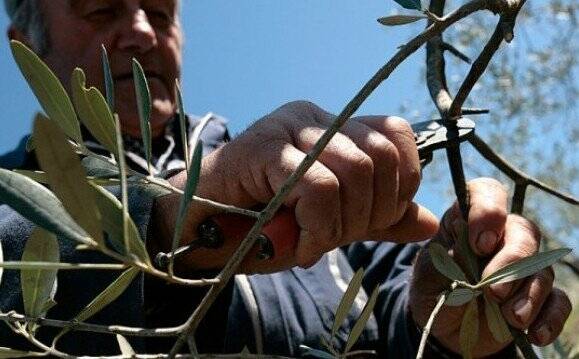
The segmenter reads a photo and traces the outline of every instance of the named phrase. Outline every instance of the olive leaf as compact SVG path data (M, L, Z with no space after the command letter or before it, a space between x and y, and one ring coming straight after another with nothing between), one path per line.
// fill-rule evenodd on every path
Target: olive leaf
M395 0L398 4L407 9L414 10L421 10L422 5L420 0Z
M139 272L138 268L132 267L121 274L106 288L91 301L73 320L78 322L82 322L92 317L118 298L122 294L123 294L128 287ZM70 330L69 328L65 328L57 335L53 342L56 343L56 341Z
M52 306L56 292L57 282L57 269L22 269L20 275L25 315L36 318L44 316L48 309ZM60 259L59 246L58 241L54 235L39 227L37 227L26 242L22 257L22 262L49 262L58 263Z
M145 73L141 65L137 59L133 58L132 63L136 98L141 128L141 133L150 176L153 174L151 165L152 153L150 118L152 106L151 103L151 97L149 88Z
M337 308L335 316L331 333L331 338L335 337L338 330L346 318L351 309L353 304L362 285L362 281L364 276L364 268L359 268L352 278Z
M474 298L482 293L481 291L476 291L469 288L456 288L450 293L444 303L445 305L450 306L460 306L465 304L469 302Z
M106 95L107 103L111 112L115 111L114 110L114 96L115 98L114 89L114 83L111 69L107 51L105 46L102 43L101 48L101 57L103 69L103 73L105 82L105 91Z
M139 268L132 267L124 272L87 305L74 319L80 322L88 319L103 309L118 298L128 287L139 272Z
M9 358L14 358L39 357L45 357L47 353L35 352L25 351L15 350L10 348L4 347L0 347L0 359Z
M475 282L479 280L480 276L479 270L478 257L474 253L471 248L469 244L469 240L468 225L464 220L460 220L457 231L457 237L455 249L457 252L465 261L467 273L469 274L471 279Z
M23 170L15 169L14 172L27 177L38 183L47 184L49 183L48 177L44 171L37 171Z
M10 44L13 55L20 69L38 100L48 117L56 122L68 137L80 144L82 143L80 128L74 108L70 99L66 91L57 77L39 57L31 50L22 43L15 40L11 40Z
M110 178L119 176L119 171L117 166L107 161L107 160L96 157L84 157L81 162L86 171L88 176L99 178Z
M111 153L118 157L116 142L116 135L114 125L113 115L105 99L99 90L95 87L86 88L86 77L82 69L76 68L73 72L71 79L71 86L74 104L80 119L83 124L98 141L102 145Z
M126 357L131 357L135 355L136 353L128 341L125 337L117 333L116 338L122 355Z
M92 245L94 243L87 234L70 216L56 196L42 185L20 174L0 168L0 200L34 223L59 236L86 244Z
M97 243L104 243L100 221L100 212L94 201L94 197L86 178L86 174L77 156L69 144L65 136L55 123L39 115L34 122L34 131L37 149L36 153L41 169L45 171L49 181L50 186L70 214L82 228L86 230Z
M440 244L431 242L428 248L431 259L434 266L439 272L448 278L452 280L466 281L466 277L464 273L458 265L448 253L448 251Z
M536 254L530 257L527 257L507 265L482 279L476 286L480 288L491 284L509 282L526 277L554 264L561 258L570 253L572 250L568 248L560 248Z
M322 359L335 359L335 356L329 353L322 350L312 348L308 346L304 345L300 345L300 351L301 357L310 357Z
M347 340L344 352L345 353L349 352L358 339L362 333L369 319L373 312L374 307L379 293L379 286L376 286L371 295L362 312L360 316L354 325Z
M176 222L172 244L172 252L177 249L182 232L184 221L186 217L188 208L196 191L197 183L198 185L201 166L202 152L202 145L201 141L198 141L193 155L191 166L187 174L187 180L184 192L181 198ZM172 273L174 256L171 256L169 263L169 272Z
M499 343L504 343L508 341L512 338L508 325L505 320L497 303L492 300L485 295L484 297L485 307L485 315L487 322L488 327L491 333L495 340Z
M127 172L127 168L124 153L124 144L122 138L120 121L118 115L115 114L114 118L115 130L117 137L117 145L118 153L122 154L117 158L118 162L119 178L121 185L122 220L124 248L127 253L131 253L131 239L129 235L130 227L130 221L128 199Z
M427 18L426 16L422 15L394 15L390 16L382 17L376 20L381 24L387 26L394 26L407 24L415 22Z
M468 304L463 316L459 336L459 340L461 349L461 353L464 359L472 359L472 351L478 342L479 330L479 325L478 304L476 298Z
M122 253L126 253L123 234L123 223L122 204L117 198L104 188L95 185L91 185L94 193L96 203L102 214L101 218L103 230L109 235L109 239L113 246ZM141 239L137 228L133 220L128 218L128 226L129 252L134 255L146 264L150 264L149 256L144 243Z
M184 106L181 87L178 78L175 84L175 91L177 103L177 107L179 112L179 119L181 136L181 140L183 148L184 156L185 161L187 170L189 169L190 165L190 161L188 145L187 132L187 121Z

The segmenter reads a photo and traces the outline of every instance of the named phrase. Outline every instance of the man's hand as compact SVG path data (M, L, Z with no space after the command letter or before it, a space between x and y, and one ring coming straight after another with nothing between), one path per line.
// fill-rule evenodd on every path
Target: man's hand
M507 214L507 193L500 183L490 179L479 179L469 183L470 209L468 224L470 246L484 264L483 277L508 264L538 252L541 235L537 227L531 222L519 216ZM492 285L485 290L486 296L499 303L502 313L509 324L518 329L529 329L528 336L532 343L542 346L551 343L560 333L571 311L571 302L563 291L553 287L554 273L550 266L534 275L517 281ZM439 274L432 264L427 250L423 250L418 256L411 281L409 306L415 321L420 327L424 326L435 304L437 296L444 290L449 288L449 280ZM460 352L459 335L461 320L465 307L447 307L438 314L431 332L444 346L456 352ZM452 250L455 250L456 229L460 216L457 203L445 214L441 228L438 234L433 240ZM481 322L479 341L472 354L476 357L497 353L509 343L498 344L493 338L487 327L484 310L479 312ZM462 258L456 258L458 263L462 263Z
M246 263L243 270L273 271L297 265L304 267L312 265L325 253L339 246L359 240L393 238L401 242L421 240L433 235L438 229L437 220L429 211L412 202L420 180L420 166L413 133L410 126L400 118L375 116L352 119L332 139L319 158L296 185L283 204L293 209L301 232L294 257L258 263ZM266 204L312 148L335 117L309 102L294 102L283 106L257 122L237 138L204 159L198 191L198 196L244 208L250 208ZM217 268L223 265L238 243L226 243L222 251L198 249L186 262L194 267ZM162 200L157 210L165 219L161 237L169 237L179 199L170 197ZM194 237L194 230L201 221L215 212L195 205L186 226L185 243ZM179 187L184 187L185 177L182 173L170 180ZM161 248L167 249L167 244L161 244Z

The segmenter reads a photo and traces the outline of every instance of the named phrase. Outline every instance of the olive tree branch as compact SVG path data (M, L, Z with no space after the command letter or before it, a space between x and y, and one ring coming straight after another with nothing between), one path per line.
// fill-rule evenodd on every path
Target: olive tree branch
M66 321L51 319L30 317L14 312L0 313L0 320L9 323L32 323L48 327L63 328L75 331L89 332L107 334L120 334L124 336L151 337L170 337L178 335L178 329L175 327L149 329L145 328L133 327L114 325L100 325L74 321Z
M192 314L182 326L183 332L178 338L170 353L170 357L175 357L190 335L194 335L196 329L210 307L256 242L259 233L264 224L272 218L296 183L317 159L331 139L339 130L342 125L351 117L360 106L381 83L386 80L398 65L430 39L443 31L457 21L479 10L488 9L495 11L502 6L500 1L472 0L439 20L431 24L420 34L401 47L395 55L371 78L345 107L330 127L324 133L294 172L293 172L261 213L253 227L234 253L218 276L220 282L212 287Z
M501 14L499 21L493 33L480 54L474 62L469 72L460 87L453 101L449 110L449 117L461 116L461 108L473 88L488 66L492 58L500 46L504 38L509 43L513 37L513 29L517 15L524 4L527 0L521 0L511 11Z
M497 153L476 134L468 139L469 141L478 152L498 169L512 180L514 181L516 185L526 186L531 185L568 203L575 206L579 205L579 200L573 196L559 191L537 179L533 178L510 163L503 157ZM524 196L518 195L520 203L517 204L522 210L523 206Z
M423 332L417 353L416 359L422 359L423 357L428 337L435 319L440 310L441 310L444 303L450 292L449 291L445 291L439 295L438 299L434 308L423 330Z

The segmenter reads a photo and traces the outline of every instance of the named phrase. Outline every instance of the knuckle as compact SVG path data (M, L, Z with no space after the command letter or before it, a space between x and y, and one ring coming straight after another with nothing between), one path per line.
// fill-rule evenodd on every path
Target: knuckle
M540 242L542 234L538 226L533 222L519 215L511 214L508 219L515 224L522 230L528 234L531 238L536 243Z
M377 144L380 148L377 149L377 154L380 159L380 164L384 166L389 169L396 169L400 166L401 162L400 154L397 148L391 141L385 139L382 143Z
M311 192L317 196L321 196L326 198L337 199L339 195L340 185L338 179L334 176L329 174L321 173L316 173L312 178L309 184L309 188Z
M408 135L414 138L414 133L410 125L406 120L401 117L397 116L388 116L386 119L388 126L392 128L395 132L405 135Z
M492 188L494 190L496 190L501 191L505 193L507 192L505 186L499 181L493 178L487 177L483 177L472 180L469 184L470 185L479 185Z
M363 177L372 177L374 170L374 164L372 158L366 154L361 152L351 154L348 163L348 169L353 175Z

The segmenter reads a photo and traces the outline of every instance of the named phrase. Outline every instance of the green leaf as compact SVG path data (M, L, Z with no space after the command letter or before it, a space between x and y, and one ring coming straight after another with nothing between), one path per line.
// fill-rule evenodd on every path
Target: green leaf
M34 223L59 236L86 244L93 244L93 242L87 234L70 216L61 203L48 189L34 181L20 174L0 168L0 200L11 207L20 214Z
M484 278L477 285L477 287L483 287L491 284L509 282L526 277L554 264L561 258L570 253L572 250L568 248L561 248L539 253L533 256L524 258L520 260L507 265Z
M113 195L105 189L99 186L91 185L95 196L96 203L102 214L101 220L104 231L109 235L109 239L116 249L122 253L126 253L123 234L123 212L121 202ZM150 264L149 256L144 243L141 239L137 228L133 220L129 218L128 229L129 249L131 254L133 254L144 263Z
M118 298L128 287L139 272L138 268L132 267L124 272L106 288L85 307L74 319L80 322L84 321L96 314Z
M395 0L398 4L407 9L414 10L421 10L422 5L420 0Z
M374 307L379 293L379 286L376 286L364 308L360 316L354 325L351 331L346 344L344 353L349 352L358 339L362 333L369 319L373 312Z
M86 77L82 69L76 68L73 72L71 79L71 86L74 104L81 121L94 137L111 153L118 157L114 124L113 115L104 97L96 87L86 88Z
M179 81L177 78L175 85L175 90L177 102L177 106L179 113L179 117L181 136L181 140L183 145L184 157L186 164L187 171L190 167L190 159L188 146L187 131L187 122L182 95L182 91L180 87Z
M188 208L194 196L199 179L202 155L202 143L198 141L193 155L191 167L189 169L187 177L187 181L183 196L181 197L179 209L176 222L172 244L172 252L177 249L182 233L182 228L187 214ZM169 263L169 273L172 273L173 269L173 256L171 256Z
M472 351L478 342L479 330L479 321L477 300L475 299L469 303L463 315L462 321L460 329L459 340L461 349L461 353L464 359L472 359Z
M485 315L487 322L488 327L495 340L499 343L504 343L512 339L511 334L508 325L505 320L497 303L492 300L485 295L484 297L485 307Z
M115 129L117 136L117 144L118 152L122 155L118 157L119 178L121 185L122 218L124 247L126 252L131 253L131 240L129 234L130 226L130 222L128 198L127 176L126 163L124 153L124 144L122 138L120 121L118 115L115 114L114 121L115 119Z
M468 228L467 223L462 220L458 226L457 233L458 237L456 242L455 249L458 255L462 257L465 261L467 273L469 274L471 279L475 282L479 281L480 275L479 270L478 257L474 253L471 248L469 244L468 233Z
M56 122L67 136L78 143L82 145L82 140L79 123L71 101L66 91L56 76L40 58L31 50L19 41L11 40L11 49L14 57L20 69L48 117Z
M36 182L44 184L48 184L48 177L45 172L41 171L35 171L23 170L15 169L14 172L27 177L31 179Z
M458 265L454 262L453 258L449 255L447 250L440 244L431 242L429 245L428 250L434 266L439 272L451 280L466 281L466 277L464 273Z
M354 302L361 287L364 274L364 269L360 268L354 275L351 280L341 300L337 309L331 333L331 337L334 338L338 330L343 323L351 309Z
M331 354L327 352L317 349L312 348L305 345L300 345L300 351L301 357L312 357L322 359L335 359L335 357Z
M151 103L151 96L147 80L143 69L139 62L134 57L132 61L135 90L138 110L140 121L142 138L145 150L145 154L149 169L149 174L152 175L151 160L152 156L150 118L152 106Z
M119 173L118 167L104 159L99 158L95 157L84 157L81 162L86 171L88 176L91 176L97 178L107 178L118 177Z
M101 54L102 60L103 72L105 83L105 88L107 103L111 112L114 112L114 83L111 69L107 51L105 46L101 44Z
M119 334L115 335L119 345L119 347L122 355L126 357L131 357L135 355L136 354L134 350L126 338Z
M427 18L426 16L422 15L394 15L390 16L382 17L377 20L380 24L387 26L394 26L407 24L415 22Z
M86 178L86 174L80 163L79 159L69 144L64 135L55 123L39 116L34 123L34 133L37 149L36 153L41 169L45 171L49 181L50 186L53 191L62 202L65 208L81 227L86 230L97 243L104 243L100 221L100 212L94 201L94 197Z
M57 284L57 269L33 270L24 268L21 272L21 284L25 315L32 317L42 317L46 313L47 307L47 303L53 302ZM56 237L52 234L42 229L37 227L33 232L31 236L26 242L22 258L22 262L49 262L58 263L60 259L59 246Z
M448 306L460 306L465 304L471 301L472 299L481 294L481 292L473 290L469 288L457 288L450 293L447 298L444 304Z
M9 348L4 347L0 347L0 359L7 358L21 358L41 356L46 356L46 354L44 353L36 352L22 351L16 350Z

